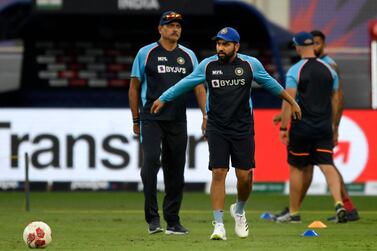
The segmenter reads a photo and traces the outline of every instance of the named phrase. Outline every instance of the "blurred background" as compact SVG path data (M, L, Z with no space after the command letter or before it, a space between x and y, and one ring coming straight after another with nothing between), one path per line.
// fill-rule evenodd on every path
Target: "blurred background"
M194 0L169 1L152 0L0 0L0 190L23 190L26 160L30 165L31 190L123 190L136 191L142 189L139 174L142 157L138 140L132 133L132 122L128 102L128 92L132 62L139 48L159 39L157 27L161 13L167 10L175 10L183 14L185 20L180 43L192 49L200 60L215 53L215 46L211 38L223 27L232 26L241 33L241 52L258 58L269 73L283 85L286 71L298 58L291 42L292 34L301 31L322 30L327 37L327 53L338 63L344 84L345 112L341 123L339 144L335 149L335 162L342 172L351 192L365 194L377 194L377 62L377 2L373 0L249 0L242 1ZM255 191L287 192L288 172L285 149L278 139L278 129L272 125L272 118L281 105L280 101L255 84L253 88L253 104L255 111L257 152L256 159ZM208 191L208 148L200 133L201 116L193 94L188 94L188 126L189 134L186 175L186 189L194 191ZM310 193L328 193L324 178L316 171ZM231 174L227 181L230 189L234 186L235 178ZM163 189L162 176L160 172L158 185ZM29 153L30 159L25 160L25 153Z

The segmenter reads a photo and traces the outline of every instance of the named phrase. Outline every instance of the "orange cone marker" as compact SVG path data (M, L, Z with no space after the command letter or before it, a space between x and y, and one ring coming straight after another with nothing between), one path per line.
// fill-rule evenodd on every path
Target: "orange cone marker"
M312 223L307 226L310 228L327 228L327 225L326 225L320 221L313 221Z

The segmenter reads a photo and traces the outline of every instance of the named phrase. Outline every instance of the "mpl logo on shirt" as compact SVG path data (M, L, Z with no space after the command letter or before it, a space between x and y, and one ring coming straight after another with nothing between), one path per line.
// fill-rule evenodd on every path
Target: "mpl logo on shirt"
M212 75L223 75L223 74L222 70L213 70L212 73Z
M157 69L158 73L177 73L186 74L187 71L186 68L182 67L176 67L178 66L173 67L164 65L157 65Z
M167 57L159 57L157 58L159 62L164 61L162 62L167 62L168 61Z

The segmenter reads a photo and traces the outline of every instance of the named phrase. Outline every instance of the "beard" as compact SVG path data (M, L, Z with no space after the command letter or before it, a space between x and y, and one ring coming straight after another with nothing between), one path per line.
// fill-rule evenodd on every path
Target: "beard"
M235 54L235 50L231 51L230 53L226 54L225 52L221 51L220 50L217 54L220 60L221 61L225 63L228 63L230 60Z
M319 57L322 53L323 52L319 51L314 50L314 53L316 57Z

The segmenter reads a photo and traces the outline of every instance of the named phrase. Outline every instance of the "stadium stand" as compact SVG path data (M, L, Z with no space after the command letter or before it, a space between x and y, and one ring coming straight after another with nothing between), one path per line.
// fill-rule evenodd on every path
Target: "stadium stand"
M129 83L131 66L134 57L140 47L158 38L156 30L160 13L153 13L149 15L124 14L114 13L80 13L37 11L30 6L31 1L14 1L14 4L0 12L2 16L14 15L18 18L2 27L3 38L22 38L24 49L22 67L21 86L19 90L6 93L0 102L1 106L12 107L128 107L128 102L127 92ZM290 58L282 60L280 55L281 51L292 51L289 45L291 34L270 23L255 9L249 5L235 1L215 1L213 13L195 14L186 15L184 29L181 41L183 45L193 48L200 60L214 53L214 45L211 38L216 31L225 26L234 26L240 31L242 39L241 52L257 57L264 65L267 71L281 82L284 78L284 72L292 63ZM279 107L280 101L264 91L255 86L254 91L254 107ZM194 95L189 95L188 103L190 107L196 107Z

